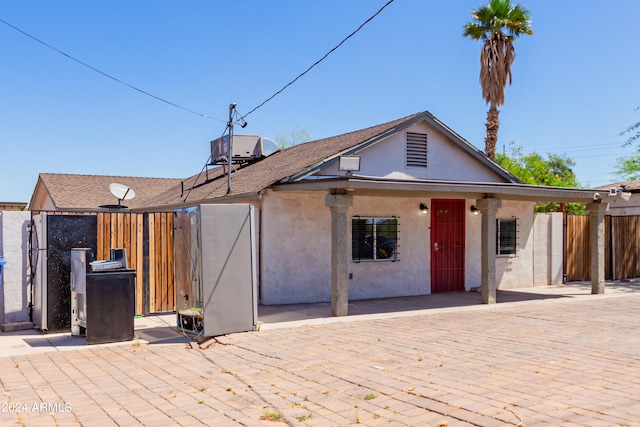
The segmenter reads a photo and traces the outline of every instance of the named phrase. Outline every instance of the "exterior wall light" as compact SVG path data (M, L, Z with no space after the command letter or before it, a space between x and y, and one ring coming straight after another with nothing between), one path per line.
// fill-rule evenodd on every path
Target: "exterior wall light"
M429 210L428 206L424 203L420 203L419 208L422 213L422 214L427 215L429 211Z
M476 216L479 214L479 209L474 206L473 204L470 209L473 215Z
M360 169L360 156L340 156L339 159L338 169L341 171L346 171L346 176L351 176L354 172L358 172Z

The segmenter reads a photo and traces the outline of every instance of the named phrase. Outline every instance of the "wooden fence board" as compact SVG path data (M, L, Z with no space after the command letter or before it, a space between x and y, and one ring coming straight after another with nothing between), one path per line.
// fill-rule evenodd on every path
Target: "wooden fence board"
M140 314L144 314L143 295L143 279L144 275L143 271L144 267L143 256L143 214L136 214L134 218L136 232L135 236L136 248L136 266L137 278L136 301L136 312Z
M581 281L590 279L590 259L589 220L588 215L569 215L566 217L565 256L565 275L566 281Z
M174 242L173 231L173 214L169 212L166 224L166 230L165 232L168 237L167 241L168 245L166 257L167 262L166 266L166 270L169 274L167 286L168 292L168 309L175 310L175 286L173 278L174 264L174 253L173 246Z
M155 312L156 302L156 261L154 256L156 252L155 231L155 214L149 214L148 219L148 224L149 232L148 230L149 248L149 279L148 294L150 310Z
M167 222L166 215L160 213L160 229L161 251L159 254L161 277L160 283L161 301L161 309L166 310L168 306L168 283L167 264L168 236L166 232L166 224Z

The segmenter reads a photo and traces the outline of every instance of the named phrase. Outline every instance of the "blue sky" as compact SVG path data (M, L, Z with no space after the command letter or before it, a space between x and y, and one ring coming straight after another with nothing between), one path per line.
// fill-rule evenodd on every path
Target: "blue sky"
M190 1L66 1L2 0L0 18L64 52L124 82L206 117L173 107L120 84L81 65L0 23L2 58L0 74L0 201L29 201L40 172L184 178L198 173L208 159L209 141L223 135L230 102L236 103L239 113L246 114L311 65L384 5L388 0L286 0ZM273 138L301 127L318 139L371 126L421 111L429 111L475 146L484 149L486 108L478 81L480 44L461 37L461 29L482 1L396 0L363 29L292 86L247 117L248 126L240 132ZM634 152L634 147L623 148L626 137L618 134L640 119L640 97L637 25L640 1L621 0L614 7L593 0L532 1L519 2L531 10L535 35L517 40L513 85L507 88L501 116L498 150L513 140L527 152L564 154L575 160L577 177L582 186L597 186L617 181L611 168L617 157Z

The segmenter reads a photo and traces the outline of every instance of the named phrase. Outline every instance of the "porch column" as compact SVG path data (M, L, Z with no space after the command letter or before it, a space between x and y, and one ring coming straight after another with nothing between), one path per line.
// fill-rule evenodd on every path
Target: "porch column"
M490 198L476 200L476 206L482 215L481 230L481 302L484 304L492 304L496 303L496 292L497 288L496 281L496 261L497 211L501 206L501 200Z
M353 203L353 196L345 194L330 194L326 195L325 205L330 208L331 214L331 304L333 316L344 316L348 315L348 265L349 261L348 244L348 230L347 213L349 208Z
M605 290L605 255L604 251L605 241L604 217L609 208L609 204L605 202L593 202L586 205L589 214L591 265L591 274L592 294L604 294Z

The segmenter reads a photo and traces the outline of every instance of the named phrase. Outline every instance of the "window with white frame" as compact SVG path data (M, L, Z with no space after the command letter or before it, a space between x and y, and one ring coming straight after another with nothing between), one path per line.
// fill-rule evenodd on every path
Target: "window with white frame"
M515 255L517 251L517 218L498 218L497 221L496 251L497 255Z
M398 261L398 242L399 238L397 217L388 217L380 218L354 216L352 219L352 259L354 262L369 261Z

